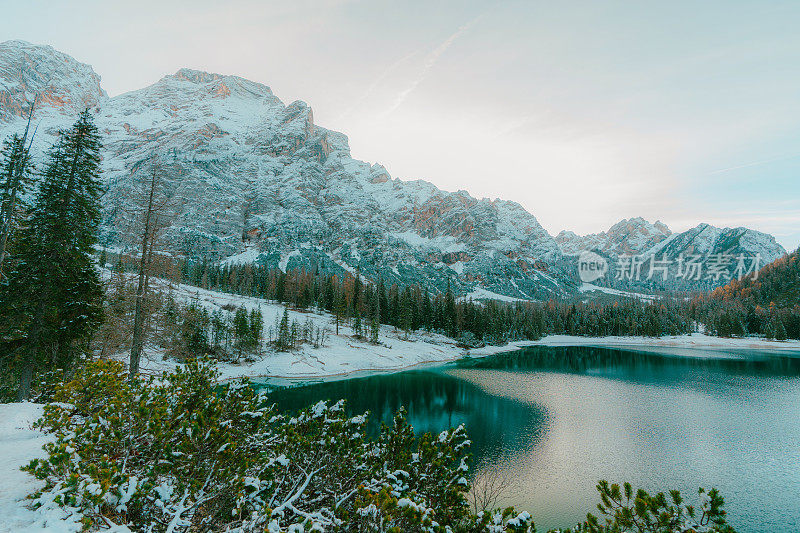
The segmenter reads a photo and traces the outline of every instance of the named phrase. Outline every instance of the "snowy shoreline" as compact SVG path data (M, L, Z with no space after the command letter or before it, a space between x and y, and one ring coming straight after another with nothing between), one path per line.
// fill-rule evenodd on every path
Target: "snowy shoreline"
M626 336L588 337L563 335L550 335L536 341L524 341L508 344L518 347L511 350L529 346L588 346L597 347L650 348L669 347L669 348L746 350L770 352L800 352L800 340L777 341L754 337L734 338L727 338L711 336L700 333L658 337Z
M325 345L318 348L305 344L292 351L280 352L268 349L251 361L238 363L218 362L222 382L247 377L261 382L336 379L347 379L379 373L393 373L431 365L439 365L467 357L481 357L518 350L531 346L550 346L557 347L578 346L632 349L647 351L662 349L681 350L681 354L692 356L691 351L701 352L746 350L772 354L800 354L800 341L773 341L757 338L718 338L699 333L655 338L643 337L590 337L551 335L535 341L516 341L505 345L466 349L457 345L454 340L441 334L418 331L406 334L388 325L381 325L378 346L354 337L350 326L339 325L339 335L335 335L335 318L327 313L289 309L289 320L301 322L310 321L317 327L327 330ZM187 303L193 301L212 311L240 305L248 310L261 309L265 319L264 333L284 311L284 305L263 299L201 289L187 285L173 285L158 279L159 290L172 292L177 300ZM155 374L173 370L179 363L164 358L164 352L150 345L144 352L141 367L142 372ZM119 353L114 358L127 362L127 353Z
M456 348L456 354L440 351L429 355L447 355L443 357L419 360L423 350L428 347L426 341L416 341L421 345L408 360L408 364L396 366L381 366L377 360L365 361L365 367L346 370L334 373L315 372L278 374L272 373L257 374L237 371L244 370L246 366L223 363L219 366L222 372L221 382L247 377L261 383L275 385L360 378L381 374L388 374L428 367L436 367L465 358L482 358L504 353L508 353L535 346L564 347L591 347L624 349L646 352L653 351L662 353L666 350L688 357L700 357L715 353L724 356L735 356L738 351L756 352L762 355L800 355L800 341L772 341L754 338L719 338L696 334L655 338L641 337L587 337L560 335L551 335L535 341L517 341L501 346L488 346L470 349ZM253 366L259 366L257 361Z

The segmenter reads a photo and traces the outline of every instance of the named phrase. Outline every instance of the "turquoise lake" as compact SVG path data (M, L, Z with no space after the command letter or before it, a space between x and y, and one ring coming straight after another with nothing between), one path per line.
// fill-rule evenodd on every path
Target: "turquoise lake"
M678 349L629 350L585 347L534 347L514 352L406 372L310 384L276 391L271 397L281 410L294 410L320 400L347 399L350 413L372 412L371 431L376 431L380 420L389 421L395 411L405 406L415 430L436 432L464 423L473 443L472 476L481 476L489 469L503 472L511 483L501 503L531 511L539 530L576 525L598 502L594 486L601 477L618 483L626 480L651 492L679 488L689 502L695 502L697 487L717 487L725 498L730 521L740 533L800 531L800 353Z

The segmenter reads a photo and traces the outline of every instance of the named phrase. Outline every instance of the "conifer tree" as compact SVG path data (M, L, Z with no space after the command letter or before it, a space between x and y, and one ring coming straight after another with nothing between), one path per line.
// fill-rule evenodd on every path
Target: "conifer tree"
M241 355L244 350L249 347L251 332L247 310L243 307L239 307L234 315L233 324L233 328L236 339L235 344L237 355L237 360Z
M31 143L28 143L28 137L33 108L32 105L27 128L23 135L14 135L8 140L4 142L0 152L0 282L3 277L3 267L7 253L8 242L12 232L15 228L22 201L23 195L33 181L32 175L33 169L30 153Z
M361 316L360 312L358 308L354 309L353 329L353 333L356 338L361 338L363 333L363 329Z
M380 318L380 298L377 294L374 299L375 301L375 305L374 307L370 330L370 342L374 344L379 344Z
M71 128L62 132L58 142L50 151L40 187L25 227L20 230L14 244L14 260L8 273L8 284L0 289L0 312L5 318L0 335L3 351L13 354L20 375L19 398L29 397L32 373L38 368L62 368L70 364L85 348L87 340L101 320L102 288L91 255L100 221L99 199L102 193L99 152L101 147L97 130L87 109Z
M292 345L291 333L290 328L288 312L288 307L285 307L283 315L279 323L276 344L276 349L283 351L288 350Z
M445 305L444 312L446 333L451 337L455 338L457 334L456 309L455 297L454 297L449 280L448 279L447 290L445 296Z
M781 341L787 339L787 332L780 316L776 316L776 330L775 339Z
M412 328L412 310L411 295L410 291L407 287L403 292L400 301L400 308L399 325L406 337Z
M378 319L380 323L388 323L388 318L389 304L387 296L384 282L381 277L378 282L377 289L377 304L379 311L379 315Z
M251 340L253 344L253 348L257 349L261 352L261 343L263 335L263 331L264 321L262 312L260 308L252 310L250 314L250 332Z

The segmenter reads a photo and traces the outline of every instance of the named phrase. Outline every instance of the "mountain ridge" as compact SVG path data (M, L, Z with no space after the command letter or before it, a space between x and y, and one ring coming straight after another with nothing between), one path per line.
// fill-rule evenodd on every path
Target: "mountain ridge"
M302 268L337 273L361 271L365 276L403 284L416 283L441 291L450 283L460 293L469 294L481 290L512 297L541 299L568 294L578 285L575 267L560 243L542 228L535 216L514 201L473 197L466 191L445 192L427 181L393 179L384 166L352 159L347 135L316 125L311 107L299 100L286 105L266 85L239 77L183 68L143 88L109 98L92 68L50 47L12 41L0 43L0 134L19 130L33 93L45 94L34 115L46 138L73 121L78 107L90 104L105 143L103 166L110 188L104 200L102 243L109 246L136 246L123 233L132 192L155 153L169 189L184 200L164 240L171 253L213 261L246 259L277 268ZM635 248L656 238L646 232L625 238L623 226L614 231L621 237L611 252ZM666 237L663 224L650 225Z

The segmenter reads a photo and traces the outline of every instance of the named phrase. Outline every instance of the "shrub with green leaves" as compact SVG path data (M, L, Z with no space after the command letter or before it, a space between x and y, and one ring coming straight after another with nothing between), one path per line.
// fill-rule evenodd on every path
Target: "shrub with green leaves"
M601 523L601 519L591 514L587 515L587 521L570 531L577 533L620 533L624 532L641 533L735 533L734 529L726 523L726 513L723 509L724 500L715 488L707 492L701 487L698 492L701 504L699 509L685 503L679 491L671 490L669 498L663 493L652 495L641 489L634 491L630 483L624 483L622 488L617 484L610 484L602 479L597 486L601 501L597 508L605 519L605 523Z
M54 433L56 440L46 446L47 458L32 461L25 469L46 482L44 490L60 504L82 514L87 531L123 524L135 531L252 531L465 532L535 532L528 513L499 512L470 516L465 496L469 441L463 427L417 438L401 411L376 439L365 438L366 415L348 417L341 402L331 405L322 401L292 417L276 414L246 381L219 385L212 366L194 361L161 378L128 379L123 364L101 360L88 364L55 392L55 403L47 405L39 426Z
M466 498L469 442L463 426L436 434L415 435L402 410L372 439L365 438L366 415L347 417L343 400L332 405L322 401L293 416L277 414L245 380L220 386L213 366L193 360L170 375L130 380L122 363L102 360L88 363L67 382L58 385L38 427L52 432L56 439L45 446L47 458L32 461L25 469L44 481L48 498L80 514L88 531L123 525L134 531L161 532L193 531L266 532L272 533L310 531L421 533L536 533L530 514L509 509L470 513ZM685 504L676 490L665 496L601 481L598 485L601 501L598 507L606 522L590 514L584 523L568 531L575 533L733 533L726 523L723 500L716 490L700 491L701 504L697 509Z

